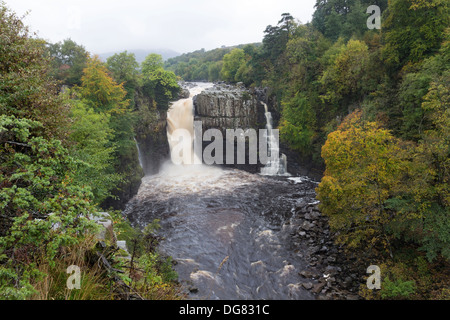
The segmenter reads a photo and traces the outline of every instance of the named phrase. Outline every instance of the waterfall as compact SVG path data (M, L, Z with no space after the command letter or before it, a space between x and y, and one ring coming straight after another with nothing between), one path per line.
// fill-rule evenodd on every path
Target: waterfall
M170 149L171 159L173 163L178 164L190 165L191 164L201 164L201 162L194 153L193 147L194 135L194 120L193 97L205 89L212 86L212 83L196 83L195 87L190 89L190 97L185 99L180 99L172 104L167 113L167 135Z
M193 136L194 132L193 127L194 116L193 111L193 103L192 98L188 98L179 100L172 104L167 113L167 134L172 162L176 164L181 164L178 159L182 160L182 164L193 164ZM179 143L181 138L183 143Z
M276 138L273 133L273 125L272 114L268 111L268 107L266 103L261 102L265 109L266 124L268 144L268 150L271 156L269 162L261 170L261 175L268 175L272 176L277 175L290 175L287 171L287 158L285 154L282 154L280 159L279 152L279 142ZM275 153L276 157L272 157Z
M137 138L134 138L135 143L138 153L138 157L140 166L143 170L144 167L143 164L143 160L141 151L138 143L136 139Z

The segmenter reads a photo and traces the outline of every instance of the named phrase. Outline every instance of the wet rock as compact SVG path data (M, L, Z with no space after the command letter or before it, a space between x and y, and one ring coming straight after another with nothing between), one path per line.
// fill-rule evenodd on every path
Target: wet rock
M313 223L306 221L302 224L301 228L302 226L302 229L308 231L314 228L315 224L314 226L314 223Z
M313 284L310 282L305 282L307 283L302 283L302 285L305 289L309 290L313 288Z
M189 89L185 88L182 88L178 96L178 99L185 99L189 98L190 94L190 93Z
M100 241L109 241L111 242L116 241L116 237L114 232L113 229L113 225L111 216L106 212L100 212L99 211L98 216L91 216L90 218L94 221L99 225L101 226L99 231L97 235L97 239Z
M314 246L310 248L309 251L313 254L318 253L320 250L320 246ZM317 257L313 257L314 260L317 260Z
M313 272L305 270L302 271L298 273L300 274L300 275L305 278L314 278L314 274L315 275Z
M351 277L347 276L342 283L342 285L344 288L348 288L351 287L352 283L353 282Z
M224 135L226 129L249 128L258 128L258 106L262 106L243 86L237 86L217 85L212 88L205 90L194 97L194 104L196 120L202 121L203 129L216 128L223 131Z
M339 273L339 272L343 270L339 267L335 266L328 266L326 267L324 272L327 274L331 275L335 275Z
M325 287L326 283L321 282L319 283L318 283L314 285L312 290L310 291L316 294L320 293L324 287Z
M198 288L194 287L189 287L188 289L190 293L198 293Z
M334 277L330 277L325 280L329 283L335 283L336 282L336 278Z
M326 246L322 246L319 251L319 252L324 253L328 252L328 247ZM329 256L327 259L330 258Z

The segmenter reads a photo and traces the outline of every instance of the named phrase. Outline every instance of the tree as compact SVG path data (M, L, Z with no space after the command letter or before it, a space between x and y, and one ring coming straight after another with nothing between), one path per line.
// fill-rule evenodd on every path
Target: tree
M430 129L431 124L425 114L422 104L427 93L430 87L431 82L439 78L447 71L450 64L450 49L449 47L450 29L448 28L445 35L445 39L438 53L424 60L417 71L408 73L403 76L398 92L398 97L397 104L402 113L402 123L397 130L402 137L411 140L418 141L422 138L424 131Z
M221 73L221 78L225 81L232 82L236 82L236 75L241 65L245 64L245 54L243 49L234 48L230 53L226 54L223 58L223 63Z
M366 12L367 8L371 5L377 5L382 12L386 9L388 1L386 0L317 0L315 6L316 10L313 14L312 24L314 28L321 32L324 36L334 41L341 37L345 40L349 40L353 36L361 37L367 31L367 27L366 23L368 16Z
M89 54L83 46L76 44L72 39L66 39L66 40L54 44L48 43L47 46L49 53L52 58L52 76L63 82L61 83L70 87L76 85L81 85L81 79L83 72L83 70L86 66L89 56Z
M296 25L292 16L288 13L283 13L282 16L276 27L271 25L267 26L264 32L263 45L264 56L270 60L273 65L276 61L281 56L285 49L286 45L289 40Z
M57 83L49 77L50 67L50 59L45 53L45 42L31 37L27 28L18 17L0 3L0 114L14 115L18 118L25 118L38 121L44 125L36 128L44 137L55 137L65 141L67 134L65 129L68 125L68 109L57 95Z
M98 204L102 203L107 197L111 196L111 192L123 178L115 171L113 158L115 150L112 143L114 132L110 127L110 114L97 113L85 106L82 101L71 101L71 114L72 124L70 128L70 134L69 138L72 143L69 149L70 155L75 159L79 161L74 176L74 180L77 185L88 186L91 188L94 201Z
M115 54L107 59L106 65L116 83L123 84L123 87L127 93L126 98L131 101L134 101L134 95L137 88L139 84L139 64L136 60L134 53L129 53L126 51L118 54Z
M112 135L109 139L108 147L113 147L112 162L114 174L108 166L103 166L104 177L106 180L102 190L97 184L98 192L103 196L109 192L108 187L114 185L114 189L111 191L114 198L124 194L128 195L128 190L133 189L136 184L140 182L140 173L138 157L134 140L134 127L137 121L136 115L134 114L129 105L129 100L126 100L127 93L124 89L122 84L117 84L109 74L105 65L96 57L90 59L82 77L82 86L76 90L79 99L88 109L92 109L95 113L109 117L109 125ZM107 149L101 149L107 153L99 156L105 161L108 159L107 155L109 153ZM112 199L108 198L105 203L111 203ZM105 164L105 162L97 164L100 166Z
M389 5L383 16L382 23L384 47L383 52L384 59L394 73L399 71L403 67L410 64L415 64L420 62L425 58L437 52L443 39L445 28L450 24L450 7L448 1L436 0L427 1L419 0L391 0Z
M286 44L286 52L287 62L290 68L289 79L295 90L301 90L306 91L316 83L318 76L322 73L323 69L320 59L329 48L331 46L330 41L325 38L318 32L309 25L299 25L295 31L295 36Z
M411 198L415 200L408 206L423 217L415 224L413 238L421 244L421 249L425 251L429 260L433 260L440 254L450 261L450 188L450 117L450 73L448 69L442 76L432 82L422 104L425 116L432 125L430 129L424 131L423 138L420 142L415 152L412 164L412 173L413 181L411 191Z
M381 243L389 249L390 237L387 233L387 226L397 218L395 211L389 210L389 200L396 197L402 189L402 183L407 167L405 150L401 146L400 141L393 137L388 130L383 129L375 122L368 122L363 120L361 111L356 111L350 115L346 119L335 132L331 133L322 149L322 156L325 160L326 170L323 178L317 189L318 197L321 211L330 217L330 226L335 230L340 232L339 240L351 247L366 246L366 247Z
M155 54L150 54L142 64L143 92L149 97L153 99L157 102L157 107L161 110L167 110L169 106L169 102L175 99L180 90L180 88L178 84L176 75L171 71L167 71L163 69L162 56Z
M97 56L96 56L88 60L87 67L83 70L82 84L78 91L81 96L86 102L88 106L92 108L97 112L118 113L116 114L124 113L129 104L129 101L125 99L127 93L124 89L122 84L117 84L110 76L106 67Z
M280 132L280 136L283 141L288 143L290 147L301 152L304 155L309 155L312 151L312 143L315 136L315 124L316 116L310 104L305 96L300 93L296 93L294 97L283 103L282 116L279 127Z
M70 156L66 147L68 143L68 109L57 94L57 87L53 79L49 77L50 61L45 53L45 42L31 37L27 29L16 15L0 3L0 253L0 299L25 299L34 293L33 285L41 280L46 275L38 268L43 259L52 265L61 249L79 241L89 232L94 231L94 224L87 219L89 215L95 214L96 209L92 204L92 195L90 187L76 184L74 177L78 162Z
M142 63L141 66L141 70L143 74L150 74L158 70L158 69L162 69L164 66L163 60L161 55L153 53L148 55Z
M24 299L35 292L32 283L36 283L45 275L37 269L36 263L43 258L52 266L60 249L77 243L84 235L95 230L94 223L88 220L89 215L96 213L91 203L92 194L89 187L78 185L74 179L77 163L68 153L59 140L49 139L31 133L41 126L39 122L7 115L0 115L0 152L2 159L1 165L0 192L0 294L3 299Z
M342 108L346 107L351 111L351 105L357 103L361 103L365 94L364 87L365 77L367 77L367 73L369 57L369 52L366 44L357 40L350 40L346 45L341 47L332 64L324 70L323 74L320 80L326 91L326 94L322 96L325 100L340 106L340 114L343 115L348 111Z
M220 78L220 71L221 71L223 66L223 62L221 61L217 61L219 62L214 62L209 64L208 69L208 81L215 82L213 81L218 81Z

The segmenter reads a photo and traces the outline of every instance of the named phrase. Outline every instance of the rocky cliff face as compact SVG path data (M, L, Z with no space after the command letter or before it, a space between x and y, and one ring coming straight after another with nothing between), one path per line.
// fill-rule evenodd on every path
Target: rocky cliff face
M166 131L166 118L165 113L159 113L155 122L152 126L149 127L147 132L138 135L137 140L141 154L141 159L143 170L146 175L157 174L162 164L170 158L169 153L169 148Z
M265 128L266 120L264 115L265 111L264 107L261 101L265 102L264 92L259 90L259 94L255 94L255 90L249 90L239 84L235 86L224 84L217 84L213 87L205 90L194 97L194 109L195 121L202 121L203 132L209 129L219 129L225 139L227 129L243 129L244 131L251 128L256 130ZM261 165L249 165L248 152L248 142L246 145L246 164L238 165L235 154L235 164L229 166L245 170L251 172L259 172ZM226 145L224 142L224 147L223 154L226 155ZM204 142L203 146L204 148L211 142Z
M138 143L140 154L140 161L145 175L149 175L158 173L161 166L169 157L169 148L166 131L166 112L158 110L155 106L154 101L145 96L140 92L138 92L135 99L136 101L136 106L139 111L139 118L137 127L135 128L136 134L136 142Z
M204 131L211 128L220 129L225 134L225 129L243 129L264 127L264 123L261 123L262 118L257 115L264 115L264 107L249 91L242 87L226 85L217 85L212 88L206 90L194 97L195 119L202 121Z

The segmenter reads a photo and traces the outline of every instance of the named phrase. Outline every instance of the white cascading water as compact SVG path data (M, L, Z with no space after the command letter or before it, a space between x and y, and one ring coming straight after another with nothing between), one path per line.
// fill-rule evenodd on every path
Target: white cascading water
M136 139L137 138L134 138L135 144L138 152L138 156L139 162L141 168L144 169L142 155L139 145Z
M193 98L196 95L207 88L211 87L214 84L208 83L197 83L195 87L191 89L189 98L178 100L172 104L167 113L167 134L172 162L176 163L175 159L182 159L182 163L185 165L190 165L196 163L201 163L199 159L195 159L196 156L193 149L194 133L194 121ZM179 142L179 136L174 136L175 131L180 129L184 129L189 134L189 138L185 137L184 138L181 145Z
M287 158L285 154L282 154L280 159L279 152L279 142L276 138L273 133L273 127L272 114L268 110L268 106L264 102L260 102L264 105L265 110L266 124L268 144L268 150L270 154L270 159L266 166L261 169L261 174L264 175L274 176L277 175L290 175L287 171ZM277 155L274 158L273 155Z

